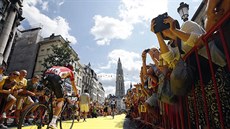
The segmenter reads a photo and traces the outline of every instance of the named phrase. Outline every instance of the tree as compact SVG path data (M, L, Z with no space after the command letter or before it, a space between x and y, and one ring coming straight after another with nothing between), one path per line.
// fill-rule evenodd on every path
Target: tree
M72 53L68 43L65 43L61 44L61 46L55 45L51 45L52 49L51 49L53 52L53 54L48 55L48 57L44 59L44 63L42 64L46 69L51 67L54 66L64 66L64 65L75 61L76 59L77 61L77 57L75 60L72 56L71 58Z

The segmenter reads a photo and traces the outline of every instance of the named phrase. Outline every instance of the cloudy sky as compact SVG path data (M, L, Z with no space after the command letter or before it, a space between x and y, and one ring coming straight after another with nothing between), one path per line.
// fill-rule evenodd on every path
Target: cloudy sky
M139 73L141 65L141 54L144 49L152 47L158 47L156 36L150 31L150 23L151 19L165 12L167 12L172 17L182 23L181 19L177 11L179 5L181 0L25 0L23 3L23 15L26 19L22 22L21 29L27 29L35 27L42 27L42 31L41 35L44 37L48 37L53 33L62 35L66 39L70 40L72 46L79 55L81 65L82 64L88 64L90 61L91 66L96 72L105 89L106 94L115 94L115 78L118 58L120 57L123 67L126 89L129 88L130 83L134 84L139 82ZM200 4L202 0L183 0L183 2L189 4L189 13L191 19ZM148 56L147 62L151 62Z

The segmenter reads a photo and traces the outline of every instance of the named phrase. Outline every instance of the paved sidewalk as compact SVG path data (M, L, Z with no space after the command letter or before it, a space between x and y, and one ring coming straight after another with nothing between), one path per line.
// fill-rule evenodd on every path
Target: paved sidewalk
M145 124L140 121L136 120L131 120L128 118L126 118L124 122L124 124L123 129L156 129L154 128L153 127L149 125L149 126Z

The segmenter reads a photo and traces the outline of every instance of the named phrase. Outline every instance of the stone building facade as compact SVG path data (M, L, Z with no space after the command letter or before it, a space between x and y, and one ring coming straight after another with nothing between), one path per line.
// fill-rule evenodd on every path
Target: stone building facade
M6 64L8 63L8 59L11 52L11 50L16 32L17 31L17 27L24 18L22 16L22 4L23 0L0 0L0 64Z
M93 69L92 70L90 62L87 66L86 64L83 69L84 69L83 79L82 84L82 90L83 92L86 88L87 89L90 95L91 101L98 101L99 103L103 103L105 99L105 92L101 82L98 81L97 75Z
M39 48L39 42L44 39L40 36L41 28L39 27L37 28L35 28L22 31L17 31L15 38L15 39L11 52L10 56L8 60L8 66L7 73L9 73L16 70L18 71L22 69L28 70L27 71L27 78L31 78L33 76L35 67L35 63L37 58L37 52Z
M48 57L48 55L52 55L53 53L52 49L52 45L60 46L60 45L65 43L69 43L70 42L66 40L60 35L55 35L53 34L48 37L44 38L43 41L39 42L39 48L37 53L36 66L35 64L34 74L36 74L41 75L45 69L45 68L42 64L44 63L44 59ZM74 74L75 72L75 82L77 86L78 92L81 93L81 89L82 83L81 84L82 76L82 69L81 71L82 66L80 65L78 55L69 44L69 48L71 52L71 57L73 60L72 64L75 69Z

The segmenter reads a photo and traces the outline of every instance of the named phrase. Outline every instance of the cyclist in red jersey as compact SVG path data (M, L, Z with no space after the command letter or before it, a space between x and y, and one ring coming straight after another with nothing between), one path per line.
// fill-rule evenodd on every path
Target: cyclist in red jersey
M55 129L57 129L56 124L56 122L61 110L64 103L64 94L62 85L63 81L63 79L70 78L71 84L74 91L76 95L78 94L74 79L73 67L72 65L71 65L64 66L54 66L46 70L44 74L44 82L46 83L45 86L54 92L55 95L57 99L57 104L54 110L53 117L50 123L49 122L49 127Z

